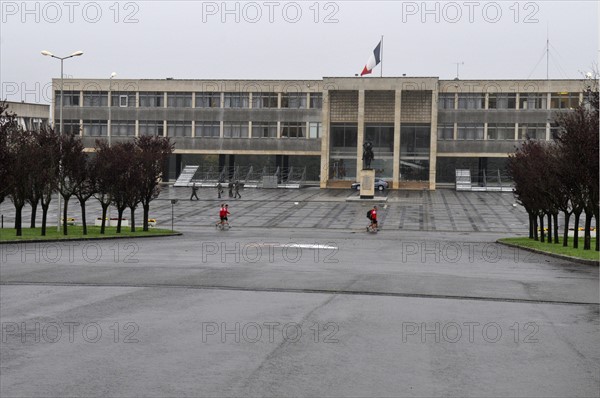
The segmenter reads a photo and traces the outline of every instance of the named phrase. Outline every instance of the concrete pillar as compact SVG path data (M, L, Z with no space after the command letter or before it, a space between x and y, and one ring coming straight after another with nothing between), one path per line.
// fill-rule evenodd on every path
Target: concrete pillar
M357 141L357 178L359 174L359 171L363 169L363 163L362 159L363 151L363 147L365 127L365 121L364 123L365 115L365 89L358 90L358 108Z
M395 90L395 103L394 126L393 163L393 174L392 189L398 189L400 184L400 160L401 118L401 104L402 90Z
M431 104L431 128L430 143L429 174L429 190L435 190L436 186L436 175L437 143L437 136L438 126L437 128L438 110L437 103L438 93L437 84L433 89L431 93L432 97Z
M328 89L323 91L322 110L322 118L321 141L321 157L320 180L320 188L326 188L329 177L329 165L330 129L330 106L329 93Z

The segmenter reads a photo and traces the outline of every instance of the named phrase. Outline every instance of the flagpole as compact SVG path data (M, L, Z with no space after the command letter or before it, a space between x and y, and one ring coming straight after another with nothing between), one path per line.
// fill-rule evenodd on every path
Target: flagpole
M381 39L381 51L380 56L381 60L380 77L383 77L383 40L384 36L382 34Z

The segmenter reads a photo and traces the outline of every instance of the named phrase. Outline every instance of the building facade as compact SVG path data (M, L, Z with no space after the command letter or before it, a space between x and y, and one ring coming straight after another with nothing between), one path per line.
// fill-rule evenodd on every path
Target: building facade
M17 115L17 121L24 130L38 130L43 127L50 125L50 106L48 105L20 102L5 101L8 106L7 112L14 113Z
M92 148L96 139L105 138L115 142L142 135L171 136L176 145L167 177L174 179L186 163L217 168L240 165L256 167L305 168L307 180L318 182L321 187L349 187L363 166L362 154L364 141L373 143L375 158L371 165L377 176L389 181L393 189L431 189L454 182L454 169L471 169L476 176L498 172L503 169L507 156L527 137L548 141L552 135L552 121L556 114L575 107L582 101L585 81L581 80L440 80L435 77L414 77L364 78L326 77L320 80L159 80L67 79L64 83L63 123L65 131L81 135L86 147ZM54 118L57 124L61 91L55 91Z

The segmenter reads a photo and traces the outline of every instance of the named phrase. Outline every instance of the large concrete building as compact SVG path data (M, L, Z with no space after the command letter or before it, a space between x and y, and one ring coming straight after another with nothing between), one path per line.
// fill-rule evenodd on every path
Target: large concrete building
M50 125L50 106L48 105L20 102L5 101L8 106L7 112L17 114L17 121L24 130L37 130L42 127Z
M552 121L556 113L576 107L582 99L585 82L581 80L440 80L435 77L400 77L368 78L326 77L321 80L157 80L66 79L63 114L65 130L82 136L86 147L93 147L95 139L110 136L113 143L141 135L159 135L172 137L175 143L175 153L170 160L169 178L176 178L184 165L194 164L219 168L236 165L252 165L256 167L307 168L307 180L318 181L321 187L347 187L357 179L357 171L362 169L363 142L373 142L375 158L371 165L378 176L389 181L394 189L431 189L454 182L456 168L471 169L475 176L502 170L508 155L526 137L547 140L552 136ZM55 91L55 105L60 104L60 91ZM58 106L54 107L54 118L58 123Z

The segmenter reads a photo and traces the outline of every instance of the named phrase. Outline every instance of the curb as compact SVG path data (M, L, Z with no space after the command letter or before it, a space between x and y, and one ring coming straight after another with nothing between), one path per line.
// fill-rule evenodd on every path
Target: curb
M111 236L107 237L85 238L79 238L49 239L42 239L20 240L4 241L0 241L0 245L8 244L29 243L50 243L63 242L86 241L101 241L108 240L129 239L133 239L156 238L165 237L182 236L184 233L176 233L157 235L133 236Z
M560 259L592 266L600 266L600 261L588 260L570 256L547 252L540 250L510 243L503 242L499 240L496 240L496 243L510 247L521 249L532 252L537 254L541 254Z

